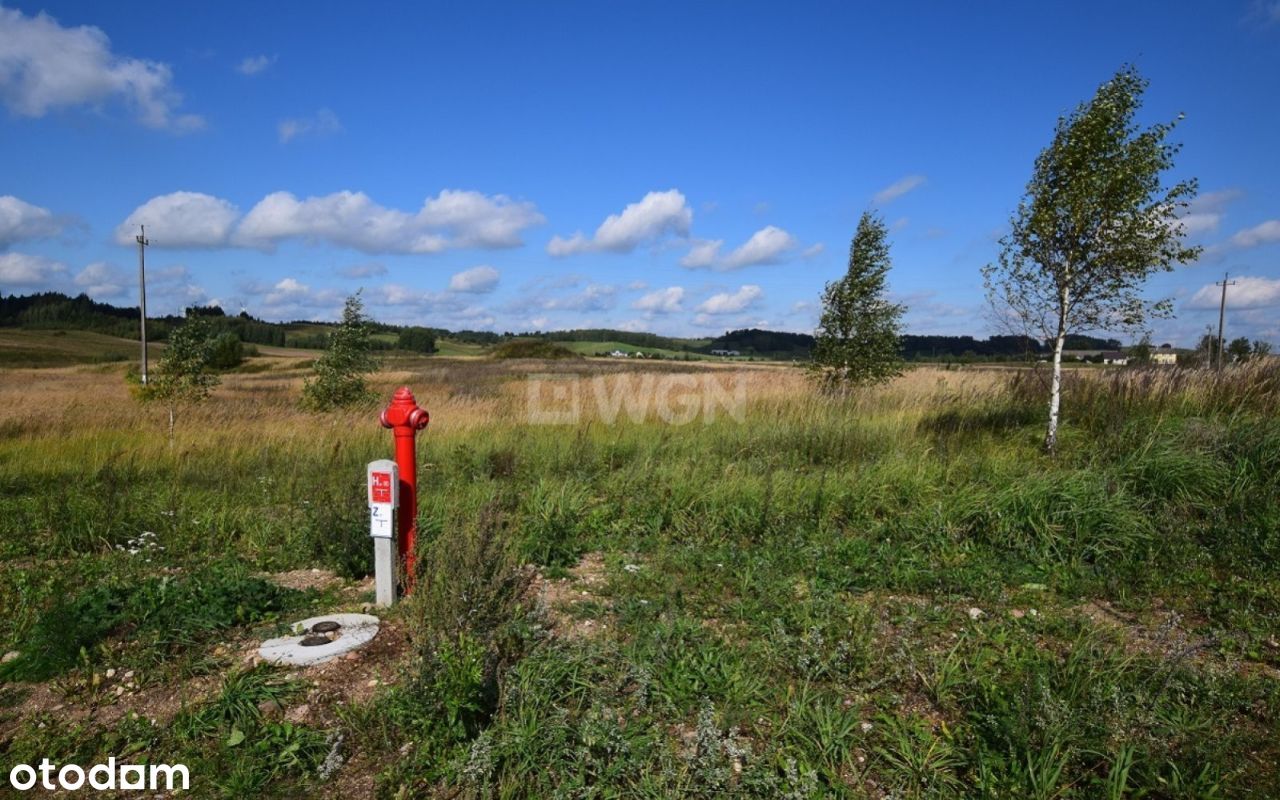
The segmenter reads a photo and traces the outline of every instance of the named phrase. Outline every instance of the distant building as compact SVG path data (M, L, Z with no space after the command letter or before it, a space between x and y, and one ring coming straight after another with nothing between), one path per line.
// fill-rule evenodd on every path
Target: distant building
M1176 365L1177 361L1177 354L1172 348L1166 347L1161 347L1151 352L1151 360L1153 364L1160 365Z
M736 350L714 349L710 351L712 355L728 357L735 357L740 355L740 351Z
M625 358L630 356L626 352L615 349L608 354L610 357L619 358Z
M1106 351L1102 353L1102 364L1117 365L1123 366L1128 364L1129 358L1127 354L1119 351Z

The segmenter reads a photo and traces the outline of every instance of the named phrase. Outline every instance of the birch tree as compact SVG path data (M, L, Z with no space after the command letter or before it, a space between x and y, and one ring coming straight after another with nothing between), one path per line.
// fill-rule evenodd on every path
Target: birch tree
M144 388L145 397L163 403L168 409L168 427L170 448L174 443L176 418L178 409L195 405L206 399L220 382L220 377L210 369L213 342L209 322L201 316L189 312L181 325L170 332L154 380Z
M881 383L902 373L902 359L900 353L901 319L906 307L887 300L887 273L891 266L887 229L882 219L869 211L862 215L851 244L847 272L841 279L827 284L823 296L823 311L817 328L810 370L826 388L842 390L851 386Z
M303 403L306 408L323 411L346 407L368 401L371 397L365 376L378 368L378 362L372 352L371 330L359 292L345 300L341 321L330 334L325 352L316 360L313 376L304 382Z
M1185 229L1178 219L1198 189L1194 178L1164 186L1162 176L1171 169L1180 146L1165 141L1179 119L1142 128L1135 120L1147 83L1133 67L1125 67L1099 87L1095 95L1057 123L1052 143L1037 156L1031 178L1001 246L998 262L983 269L987 297L998 317L1023 333L1054 343L1044 450L1053 454L1057 444L1061 403L1063 347L1068 334L1097 330L1138 332L1144 330L1149 319L1172 316L1171 300L1148 301L1141 292L1150 275L1196 259L1201 248L1184 245Z

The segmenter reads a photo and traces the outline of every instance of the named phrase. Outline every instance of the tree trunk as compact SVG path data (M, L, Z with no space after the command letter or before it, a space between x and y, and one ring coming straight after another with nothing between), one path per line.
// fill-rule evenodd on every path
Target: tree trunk
M169 447L172 449L174 445L175 421L175 410L173 406L169 406Z
M1045 452L1053 456L1056 449L1059 422L1062 374L1062 356L1065 343L1066 329L1066 316L1067 296L1065 292L1061 295L1061 303L1054 349L1049 407L1049 420L1044 445Z

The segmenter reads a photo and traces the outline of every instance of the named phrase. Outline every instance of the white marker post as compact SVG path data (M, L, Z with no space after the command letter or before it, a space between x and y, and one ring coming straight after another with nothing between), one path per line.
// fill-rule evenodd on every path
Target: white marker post
M384 459L369 463L367 469L368 500L371 518L371 536L374 540L376 605L384 607L393 605L396 599L397 571L396 528L396 517L399 505L399 472L397 464L391 460Z

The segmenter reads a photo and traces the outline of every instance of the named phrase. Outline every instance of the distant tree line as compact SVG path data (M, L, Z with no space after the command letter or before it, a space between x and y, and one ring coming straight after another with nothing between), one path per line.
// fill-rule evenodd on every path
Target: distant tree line
M95 301L83 294L73 298L58 292L44 292L25 296L13 295L0 295L0 327L20 327L34 329L60 329L85 330L124 338L137 337L139 311L137 307L119 307ZM160 323L155 326L155 338L162 338L167 333L168 325Z
M698 346L694 341L668 337L646 332L635 332L610 329L575 329L566 331L537 332L529 334L520 334L521 337L531 337L559 341L592 342L617 342L636 347L667 349L688 352L705 352L707 348Z
M899 353L903 359L913 361L1009 361L1041 356L1050 350L1049 344L1025 336L1001 335L981 339L971 336L905 334L899 337ZM808 357L814 345L814 337L808 334L747 329L730 332L714 339L708 346L697 348L698 353L713 350L738 350L742 355L784 359L803 359ZM1068 337L1069 350L1119 350L1122 344L1117 340L1075 335Z
M431 326L398 326L368 321L369 349L379 351L401 350L426 354L436 352L440 339L490 347L515 338L535 338L550 341L565 341L622 343L631 347L670 350L682 353L708 355L713 350L736 350L744 357L798 361L808 359L816 341L811 334L753 329L734 330L710 339L685 339L649 333L604 329L587 329L521 334L466 330L455 331ZM121 307L92 300L86 295L71 297L54 291L23 296L0 294L0 327L82 330L123 338L138 337L138 307ZM1049 353L1048 344L1017 336L993 336L984 340L970 336L905 335L899 338L901 358L912 361L971 362L1020 360ZM332 322L298 320L287 323L266 322L243 312L229 316L219 306L192 306L185 311L206 321L213 337L232 333L241 343L322 350L328 348ZM1119 340L1072 335L1065 342L1068 350L1121 350ZM148 319L148 334L153 341L161 341L188 316L169 316ZM216 349L226 353L233 346L226 342ZM308 331L290 330L303 325L315 327Z
M62 329L86 331L123 338L136 338L138 334L138 307L121 307L95 301L84 294L72 297L56 292L45 292L25 296L0 294L0 327L19 327L31 329ZM172 330L180 325L188 315L204 319L214 336L231 333L244 343L284 346L286 331L282 326L253 318L246 314L229 316L218 306L191 306L183 316L170 315L148 319L148 336L155 341L164 341Z

